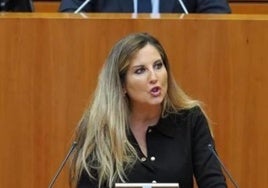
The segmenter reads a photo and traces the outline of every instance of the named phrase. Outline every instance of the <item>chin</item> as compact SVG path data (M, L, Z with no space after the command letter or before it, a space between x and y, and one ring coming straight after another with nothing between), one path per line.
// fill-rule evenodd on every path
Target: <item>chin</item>
M158 100L148 101L150 105L156 106L157 105L162 105L163 101L163 98L162 100Z

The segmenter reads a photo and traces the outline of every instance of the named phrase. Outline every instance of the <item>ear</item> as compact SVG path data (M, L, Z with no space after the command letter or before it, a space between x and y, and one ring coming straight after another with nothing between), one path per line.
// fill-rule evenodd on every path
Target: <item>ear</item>
M126 95L127 91L125 87L125 85L122 86L123 95Z

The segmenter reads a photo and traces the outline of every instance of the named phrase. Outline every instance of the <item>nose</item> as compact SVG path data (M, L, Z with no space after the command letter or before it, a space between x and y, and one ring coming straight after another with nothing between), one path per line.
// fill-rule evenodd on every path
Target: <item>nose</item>
M153 70L151 70L149 75L149 79L150 83L154 83L153 84L157 82L158 78L157 77L157 73Z

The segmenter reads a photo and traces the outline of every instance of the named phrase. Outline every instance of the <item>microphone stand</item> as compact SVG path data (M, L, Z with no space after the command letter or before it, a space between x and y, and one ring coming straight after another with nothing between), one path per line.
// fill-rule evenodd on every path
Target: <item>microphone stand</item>
M189 14L189 13L185 5L182 0L178 0L185 14Z
M92 0L86 0L86 2L85 0L83 4L81 4L81 6L76 9L74 13L78 13Z
M235 187L237 188L239 187L237 183L236 183L234 179L231 175L230 173L224 165L218 156L213 147L212 144L208 144L208 147L209 149L216 158L222 167L223 169L226 173L229 178Z
M69 157L77 145L77 142L73 142L73 143L63 162L61 164L56 174L53 178L48 187L48 188L52 188L56 180L63 168Z

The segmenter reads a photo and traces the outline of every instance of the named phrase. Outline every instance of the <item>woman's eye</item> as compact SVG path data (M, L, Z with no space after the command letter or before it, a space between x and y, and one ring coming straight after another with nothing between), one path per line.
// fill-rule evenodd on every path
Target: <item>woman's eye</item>
M161 69L163 65L163 63L161 62L157 62L155 65L156 70L157 69Z
M140 68L135 71L136 74L140 74L144 72L145 70L145 68Z

